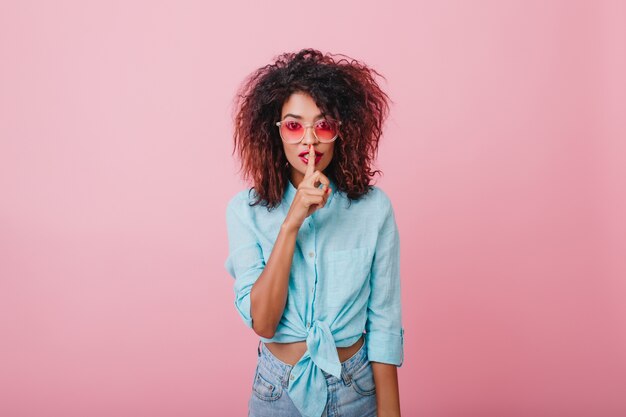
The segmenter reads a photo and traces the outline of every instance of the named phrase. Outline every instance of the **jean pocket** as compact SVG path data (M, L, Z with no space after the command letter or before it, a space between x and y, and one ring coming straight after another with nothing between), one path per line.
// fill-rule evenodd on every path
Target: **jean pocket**
M352 375L352 381L351 385L355 391L359 394L363 396L370 396L375 394L376 390L372 367L370 362L368 361L366 365L362 367L358 370Z
M266 401L274 401L281 397L282 392L282 388L280 384L276 384L272 382L266 377L262 375L262 370L257 367L254 380L253 387L253 391L256 396L260 399Z

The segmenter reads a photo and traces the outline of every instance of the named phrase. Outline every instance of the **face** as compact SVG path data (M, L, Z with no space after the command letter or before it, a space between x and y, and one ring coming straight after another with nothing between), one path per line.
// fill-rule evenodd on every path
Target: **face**
M327 143L321 143L316 137L312 128L306 128L304 136L300 143L292 144L283 142L283 148L291 169L291 181L296 188L302 179L307 168L309 144L313 144L316 154L315 169L323 172L325 168L329 165L332 159L335 142ZM281 120L292 120L304 125L312 124L319 120L324 118L312 97L305 93L298 92L292 94L285 102L282 107Z

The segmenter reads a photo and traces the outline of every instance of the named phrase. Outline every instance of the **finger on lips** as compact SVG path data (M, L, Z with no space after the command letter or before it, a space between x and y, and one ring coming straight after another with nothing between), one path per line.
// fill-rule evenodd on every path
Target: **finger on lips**
M309 146L309 151L307 169L305 175L305 176L309 176L314 173L315 159L315 152L312 144L310 145Z
M331 192L329 179L320 171L315 169L315 161L316 155L314 146L310 143L309 150L307 168L305 172L305 177L307 180L307 184L316 190L312 194L321 197L321 201L318 203L309 202L309 204L319 204L321 208L326 204ZM318 188L321 183L322 187Z

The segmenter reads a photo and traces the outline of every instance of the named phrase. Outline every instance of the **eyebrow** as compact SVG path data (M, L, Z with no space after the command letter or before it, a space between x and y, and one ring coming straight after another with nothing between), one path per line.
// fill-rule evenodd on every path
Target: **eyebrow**
M303 119L303 117L301 116L289 113L283 117L283 119L289 116L293 117L297 119ZM314 120L319 118L324 117L323 114L319 114L313 118L315 119Z

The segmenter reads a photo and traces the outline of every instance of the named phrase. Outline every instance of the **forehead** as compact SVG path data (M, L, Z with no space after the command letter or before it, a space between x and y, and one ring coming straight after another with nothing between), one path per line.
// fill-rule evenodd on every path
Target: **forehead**
M291 95L284 103L282 107L281 118L288 114L299 116L305 120L313 120L322 117L322 113L311 96L305 93L297 92Z

